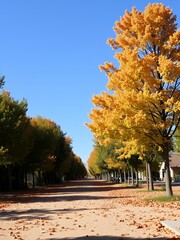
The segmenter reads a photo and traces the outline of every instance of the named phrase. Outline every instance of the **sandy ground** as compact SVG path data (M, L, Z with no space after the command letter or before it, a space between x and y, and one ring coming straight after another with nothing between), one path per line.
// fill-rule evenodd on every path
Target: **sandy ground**
M160 222L163 220L176 220L180 219L180 202L162 203L157 203L153 201L146 202L143 198L150 198L159 195L165 195L165 192L160 191L156 191L152 193L145 191L145 188L136 189L128 187L124 188L119 184L112 184L99 180L91 180L74 181L63 185L50 187L41 189L34 192L28 192L12 194L0 194L0 240L9 240L13 239L24 240L61 240L68 239L81 240L85 239L94 240L109 240L122 239L126 240L133 239L158 239L162 240L169 239L180 239L178 236L163 227ZM180 194L180 186L175 186L173 190L175 194Z

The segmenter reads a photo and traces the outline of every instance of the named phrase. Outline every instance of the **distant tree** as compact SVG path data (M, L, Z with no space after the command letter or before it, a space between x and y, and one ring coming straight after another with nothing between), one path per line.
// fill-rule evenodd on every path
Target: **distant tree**
M97 163L98 161L98 151L96 147L94 147L94 148L90 154L90 155L87 162L88 164L88 169L91 175L95 176L100 174L102 173L102 169L100 169Z
M72 148L72 140L68 135L67 137L65 133L64 135L60 142L60 145L58 145L57 152L57 164L56 164L58 171L58 173L62 180L64 179L66 175L69 171L72 164L73 158L74 158L74 154Z
M31 145L31 150L26 158L26 164L28 171L32 171L33 175L36 170L39 174L39 183L42 184L42 173L44 174L53 171L55 167L56 157L56 152L55 154L56 147L61 136L61 131L59 127L52 121L46 118L43 118L39 116L35 118L32 118L30 122L31 124L31 130L30 132L32 144Z
M86 176L87 175L87 171L80 157L74 154L73 157L72 162L71 160L71 165L69 169L68 173L66 173L67 180L68 179L80 179Z
M88 162L88 168L91 174L93 175L100 174L112 171L118 171L124 166L124 162L120 159L119 160L119 155L116 151L117 146L116 146L115 142L112 142L108 144L105 146L99 144L97 140L95 140L94 143L94 148L92 152L89 157Z

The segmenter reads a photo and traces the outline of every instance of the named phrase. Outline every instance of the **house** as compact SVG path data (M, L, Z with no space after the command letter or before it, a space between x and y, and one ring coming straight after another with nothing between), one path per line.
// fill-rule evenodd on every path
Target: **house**
M175 152L171 152L170 155L170 175L173 181L178 181L179 183L180 179L180 153ZM160 167L160 173L159 171L160 176L160 180L164 180L164 165L165 163L163 162Z

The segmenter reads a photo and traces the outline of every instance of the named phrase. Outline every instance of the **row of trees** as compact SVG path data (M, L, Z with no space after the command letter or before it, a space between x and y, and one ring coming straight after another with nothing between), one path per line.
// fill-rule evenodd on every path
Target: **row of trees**
M26 115L28 105L26 100L19 101L15 100L11 97L9 92L2 90L0 96L0 174L1 178L0 185L0 191L4 190L21 189L27 187L29 173L31 176L34 187L36 178L39 184L47 184L61 182L64 178L69 179L75 179L83 177L86 175L86 169L81 159L73 151L71 138L66 135L56 123L46 118L43 118L39 116L35 118L31 118ZM0 88L2 89L4 82L4 76L0 81Z
M139 180L147 180L147 186L148 190L154 190L153 180L160 180L160 168L162 164L162 155L158 152L149 152L144 158L140 159L138 153L137 155L133 155L129 158L121 158L121 157L117 150L121 147L114 142L112 142L106 145L100 145L96 140L94 143L94 147L87 161L90 174L97 178L104 179L110 181L119 182L130 183L136 186L139 186ZM176 152L180 152L180 146L179 137L180 131L178 131L174 139L174 148Z
M148 4L144 12L139 11L134 7L131 12L127 11L120 21L116 21L114 29L116 34L115 38L108 39L108 43L116 52L115 57L119 65L107 62L99 69L105 71L108 78L107 91L93 97L92 101L96 107L94 108L89 116L92 121L86 125L93 133L100 145L106 146L113 141L117 146L116 151L119 155L119 159L130 159L134 156L138 156L138 159L146 159L147 165L152 161L152 157L159 152L161 157L159 160L165 162L166 190L167 197L173 195L171 184L169 162L169 153L173 148L173 138L180 122L180 30L177 28L176 17L170 9L162 4Z

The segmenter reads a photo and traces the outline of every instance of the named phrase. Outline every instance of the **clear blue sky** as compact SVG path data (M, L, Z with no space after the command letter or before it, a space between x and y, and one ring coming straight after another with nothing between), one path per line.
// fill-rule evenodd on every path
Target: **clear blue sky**
M113 27L116 20L123 16L126 9L131 11L133 5L139 10L143 10L148 3L153 3L157 1L135 0L31 0L0 0L0 7L1 11L0 18L1 41L0 48L0 74L6 76L4 89L10 92L13 98L20 101L24 98L28 101L28 110L27 115L31 117L41 116L52 120L58 124L64 132L73 139L73 150L76 155L80 156L84 163L86 162L93 148L93 136L83 123L89 122L88 115L93 107L91 99L94 94L98 94L106 88L107 79L104 73L99 71L98 66L106 61L111 62L113 59L114 52L106 42L109 37L114 37ZM180 0L167 0L165 1L159 1L170 7L177 16L178 23L180 18Z

